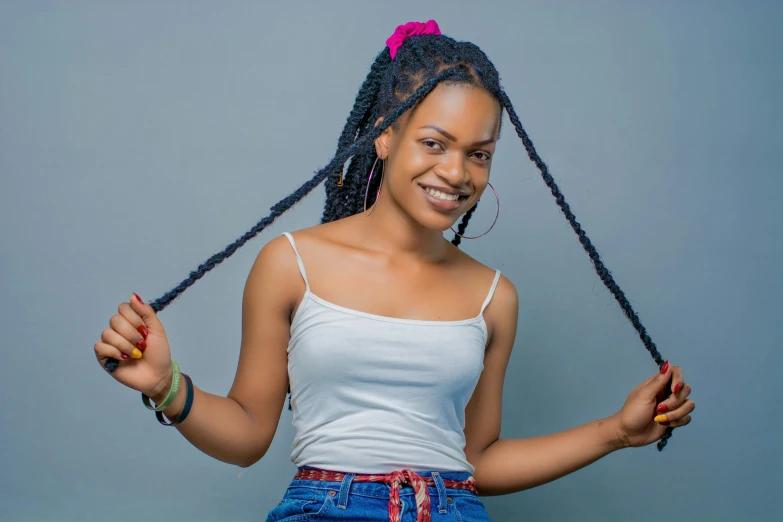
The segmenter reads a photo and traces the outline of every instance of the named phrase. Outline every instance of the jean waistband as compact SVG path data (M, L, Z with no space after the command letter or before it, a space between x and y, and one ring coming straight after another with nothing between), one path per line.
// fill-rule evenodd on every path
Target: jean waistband
M399 522L402 504L400 499L401 489L410 486L415 496L417 513L417 522L430 522L431 499L429 488L434 488L437 493L439 514L446 513L448 500L445 490L449 489L451 493L476 495L475 481L469 472L442 471L415 472L409 469L394 471L388 474L368 474L348 473L325 470L305 466L300 468L294 478L292 486L305 482L314 487L322 486L335 491L339 485L338 508L346 509L349 493L368 493L373 490L373 496L380 496L379 486L384 489L384 485L388 486L389 504L389 522Z

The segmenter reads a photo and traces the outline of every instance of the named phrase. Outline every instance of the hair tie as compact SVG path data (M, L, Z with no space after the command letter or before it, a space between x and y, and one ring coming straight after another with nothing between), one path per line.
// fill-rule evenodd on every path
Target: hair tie
M397 50L408 37L426 35L440 35L442 34L436 21L430 20L425 23L419 22L409 22L403 25L398 26L395 31L386 41L387 46L389 47L392 60L395 58Z

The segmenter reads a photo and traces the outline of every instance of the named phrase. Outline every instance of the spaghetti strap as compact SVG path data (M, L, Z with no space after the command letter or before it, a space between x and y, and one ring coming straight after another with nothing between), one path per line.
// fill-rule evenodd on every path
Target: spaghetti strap
M495 276L492 285L486 298L483 304L479 315L483 314L486 307L487 307L491 300L498 284L500 275L501 275L500 270L496 270Z
M287 238L291 245L296 257L298 266L301 274L304 280L306 287L306 292L310 290L309 284L304 266L304 265L296 247L296 245L292 235L288 232L284 232L283 235Z

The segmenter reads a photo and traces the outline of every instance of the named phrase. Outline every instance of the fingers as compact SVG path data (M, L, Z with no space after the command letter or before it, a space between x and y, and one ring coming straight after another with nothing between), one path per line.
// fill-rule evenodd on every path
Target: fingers
M147 340L151 329L165 335L161 324L158 320L153 307L143 302L137 294L133 293L129 302L124 302L119 305L117 314L110 318L110 328L105 329L101 335L101 340L94 345L96 357L101 365L111 373L116 369L119 360L140 359L147 346Z
M101 335L101 341L97 342L94 347L96 357L101 365L111 372L116 368L117 360L140 359L147 346L146 340L149 335L150 325L154 325L152 329L160 329L160 333L163 333L162 327L150 305L145 304L137 294L133 293L129 302L124 302L119 305L118 312L109 321L110 327L104 330Z
M656 413L660 414L675 410L682 405L690 394L692 390L689 384L685 383L681 383L677 392L668 397L667 399L660 402L656 408Z
M101 341L97 341L94 346L96 357L101 365L105 367L106 360L109 358L118 359L129 359L129 356L123 353L114 346Z
M677 394L683 386L684 382L684 374L682 368L678 366L674 366L672 369L672 374L671 378L672 382L672 393Z
M136 293L132 293L130 300L130 304L134 312L138 314L149 332L163 334L163 327L154 310L149 304L144 303L142 299Z
M120 356L116 358L128 359L129 358L138 359L142 357L142 353L140 349L132 344L127 338L119 333L114 327L103 330L100 341L113 347L126 356L125 358ZM129 324L124 318L121 318L122 321L126 321L126 326L122 329L124 330L128 328L135 332ZM111 322L116 323L120 321L114 315Z
M121 317L125 319L130 326L135 331L131 331L129 328L125 327L123 322L124 331L116 330L120 333L143 352L146 348L146 339L149 334L148 328L144 323L140 315L134 310L129 302L124 302L119 305L118 310Z
M663 366L660 371L655 374L646 381L645 382L641 390L642 395L646 398L654 402L658 402L658 397L663 393L673 373L673 368L667 361Z
M147 346L145 338L140 334L138 330L130 321L120 314L115 314L110 320L110 325L112 329L118 333L143 353Z
M686 399L680 406L675 409L664 414L660 414L655 417L654 421L662 425L669 427L677 427L687 425L691 420L691 414L695 408L695 404L691 399Z

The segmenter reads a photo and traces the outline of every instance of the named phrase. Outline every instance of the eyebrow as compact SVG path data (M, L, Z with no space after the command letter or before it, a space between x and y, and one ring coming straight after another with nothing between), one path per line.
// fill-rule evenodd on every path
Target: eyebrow
M426 125L419 128L422 129L427 128L432 129L438 132L448 139L455 142L458 141L454 136L443 129L437 126L433 125ZM493 143L498 139L495 138L491 138L489 139L480 141L470 144L471 147L481 146Z

